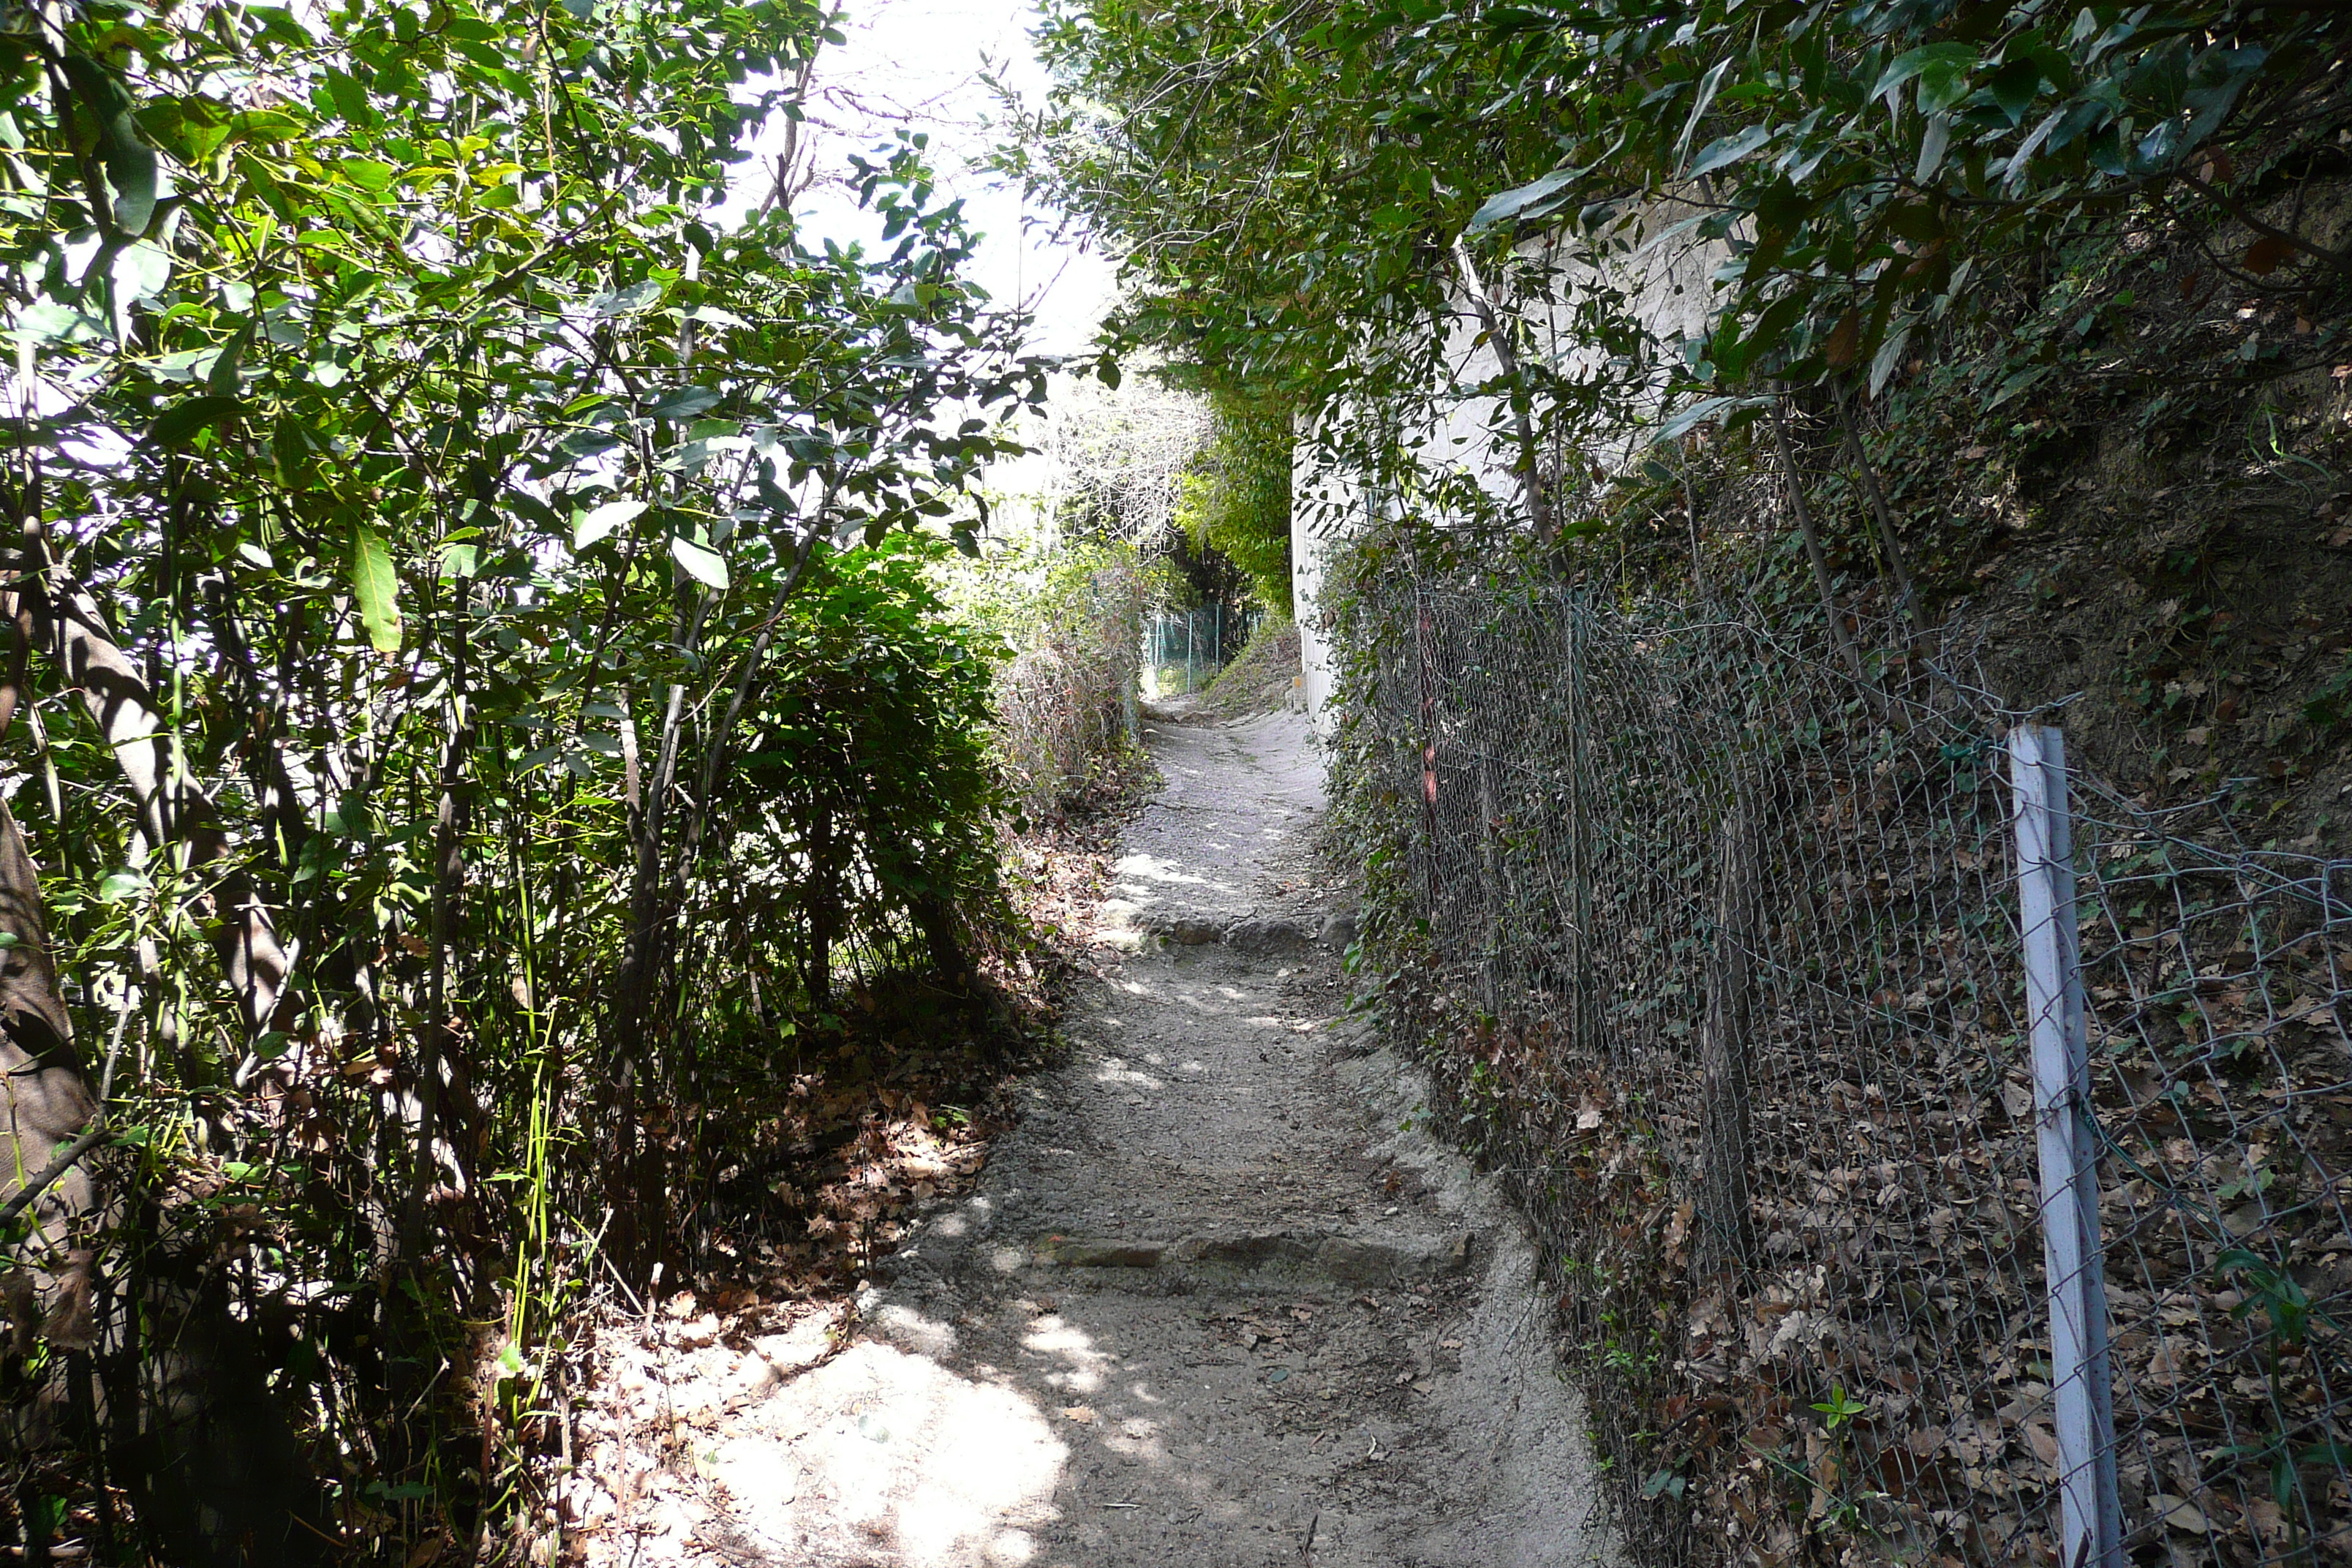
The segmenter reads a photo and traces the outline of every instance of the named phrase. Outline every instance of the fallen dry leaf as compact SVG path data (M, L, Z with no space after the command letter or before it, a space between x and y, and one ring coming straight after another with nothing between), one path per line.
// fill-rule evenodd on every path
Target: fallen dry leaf
M2151 1500L2161 1510L2161 1520L2168 1528L2200 1535L2208 1534L2210 1527L2205 1514L2193 1503L2186 1500L2159 1493Z

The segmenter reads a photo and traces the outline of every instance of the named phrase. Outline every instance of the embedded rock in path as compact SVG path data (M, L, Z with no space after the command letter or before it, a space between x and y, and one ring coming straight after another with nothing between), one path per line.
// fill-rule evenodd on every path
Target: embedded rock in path
M1024 1121L998 1143L979 1190L933 1208L897 1254L879 1261L849 1323L815 1320L749 1348L775 1378L693 1432L687 1460L661 1531L639 1535L637 1561L948 1568L1512 1567L1613 1563L1578 1396L1559 1377L1531 1250L1512 1216L1461 1163L1411 1129L1425 1094L1394 1059L1335 1027L1344 1003L1332 937L1353 933L1307 843L1319 811L1319 774L1302 718L1286 712L1229 727L1159 725L1148 735L1168 784L1129 832L1103 945L1127 953L1072 1008L1066 1065L1023 1087Z

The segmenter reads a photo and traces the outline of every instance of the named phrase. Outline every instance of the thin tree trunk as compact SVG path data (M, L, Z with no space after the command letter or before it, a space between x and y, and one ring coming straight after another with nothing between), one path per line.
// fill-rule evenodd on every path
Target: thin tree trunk
M1777 451L1792 510L1801 532L1832 640L1857 680L1867 680L1862 659L1846 630L1836 603L1825 554L1807 501L1787 432L1783 407L1776 399L1772 411L1772 426Z
M14 816L0 804L0 926L17 939L0 959L0 1206L33 1216L34 1237L0 1262L0 1296L19 1333L37 1337L66 1354L54 1365L68 1375L62 1390L55 1374L0 1415L0 1456L14 1458L58 1439L75 1397L72 1385L87 1352L110 1339L141 1358L141 1376L111 1390L105 1418L133 1460L120 1478L138 1500L140 1520L174 1561L247 1568L317 1563L332 1542L322 1498L253 1353L251 1329L230 1315L208 1254L140 1257L135 1312L99 1314L96 1225L113 1202L80 1159L103 1140L102 1110L70 1045L70 1019L57 988L36 870ZM145 1229L163 1240L152 1205Z
M78 586L44 596L25 574L17 586L0 595L0 615L23 615L35 642L53 658L61 683L77 689L135 799L139 836L151 855L179 845L190 873L219 866L209 890L194 901L215 919L211 940L229 980L249 1037L257 1037L270 1028L289 980L291 960L251 879L236 858L210 799L178 761L168 726L149 687L118 646L95 600Z
M1844 438L1857 467L1889 569L1896 586L1903 610L1915 635L1922 626L1916 596L1898 534L1877 479L1864 449L1859 427L1844 386L1833 385L1835 403Z
M830 482L820 499L814 521L797 546L792 568L776 594L773 608L738 665L728 705L718 724L707 733L695 795L690 804L682 874L691 867L698 852L709 824L711 802L727 759L734 729L756 688L765 656L792 596L804 576L835 493Z
M812 1013L828 1011L832 1005L831 979L832 948L839 934L840 907L834 813L829 804L819 801L813 809L810 829L810 889L808 896L809 939L803 984Z
M1487 295L1485 285L1464 241L1457 236L1453 249L1465 291L1495 350L1499 366L1517 392L1512 405L1516 432L1520 445L1523 489L1529 516L1539 542L1549 542L1553 532L1550 500L1543 479L1538 442L1531 414L1532 391L1525 384L1517 350Z
M609 1236L612 1250L625 1269L641 1274L652 1259L646 1242L660 1234L659 1194L649 1189L646 1158L652 1142L644 1135L641 1100L652 1055L649 1029L651 989L661 963L664 931L660 907L663 886L660 849L666 804L673 779L685 700L684 684L674 681L668 689L653 777L642 790L632 786L629 819L633 860L628 930L614 995L614 1032L604 1176L614 1214ZM632 744L630 773L636 772Z
M952 988L961 989L971 977L972 965L958 936L953 911L946 900L929 894L911 899L909 907L918 926L925 937L927 949L940 977Z
M443 1077L450 1053L448 959L462 914L464 865L457 798L461 772L472 741L467 687L467 614L471 582L457 577L450 636L451 665L446 733L438 772L435 844L436 872L431 900L431 943L427 986L427 1018L418 1066L417 1101L409 1188L400 1236L404 1261L413 1266L421 1256L425 1213L438 1176Z
M21 1332L40 1334L65 1348L87 1349L90 1342L91 1238L83 1234L98 1206L97 1188L79 1162L102 1115L73 1046L70 1017L59 995L36 868L12 814L0 803L0 927L17 940L0 955L0 1197L32 1218L33 1228L19 1267L0 1263L1 1286ZM71 1148L71 1159L60 1159L59 1150Z
M286 765L287 731L283 705L269 705L270 693L252 646L232 601L226 577L215 574L203 585L211 614L207 630L228 658L226 662L241 685L240 697L257 715L257 724L246 751L247 771L261 809L260 815L274 837L280 865L297 866L312 833L301 796Z
M664 835L684 743L687 689L681 679L668 686L653 778L640 789L633 725L625 720L624 737L633 860L628 930L615 981L611 1105L604 1176L614 1210L610 1249L630 1268L643 1271L667 1244L667 1182L664 1150L657 1140L646 1136L642 1103L655 1066L656 982L673 957L675 932L665 912ZM681 609L675 625L677 647L697 656L711 595L698 587L690 607Z

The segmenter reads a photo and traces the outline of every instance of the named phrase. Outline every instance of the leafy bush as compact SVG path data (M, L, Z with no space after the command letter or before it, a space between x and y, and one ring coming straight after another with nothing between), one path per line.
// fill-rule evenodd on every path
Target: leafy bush
M1290 545L1294 423L1286 404L1252 402L1222 394L1213 398L1214 420L1209 443L1182 479L1175 521L1199 552L1215 551L1245 574L1260 604L1281 618L1289 616L1292 601Z
M908 529L971 530L961 494L1006 447L998 416L1044 396L1045 368L1020 353L1020 322L962 281L975 238L936 194L918 136L855 166L851 184L887 237L874 248L827 242L772 205L727 227L754 131L800 89L832 24L804 0L527 6L352 0L306 14L203 1L161 11L100 3L0 32L0 258L22 386L1 484L17 649L7 688L24 839L1 924L27 950L57 949L55 1074L106 1105L96 1199L53 1207L52 1242L104 1254L89 1321L55 1345L0 1355L0 1407L94 1407L69 1359L101 1363L111 1449L146 1448L121 1556L215 1561L145 1488L194 1460L309 1489L310 1502L223 1525L310 1552L326 1527L357 1555L540 1520L520 1447L554 1438L542 1395L591 1279L678 1279L707 1235L678 1223L702 1191L697 1140L738 1102L704 1098L711 1079L889 987L957 998L941 1035L981 1012L970 972L1002 930L987 841L997 795L982 750L986 661L921 584L929 548L885 542ZM163 1381L251 1414L283 1397L299 1425L222 1457L149 1422ZM245 1388L186 1363L184 1345L247 1342ZM106 1497L87 1467L41 1479L42 1497ZM20 1247L6 1260L68 1296L75 1281ZM37 1171L49 1152L19 1127L0 1163Z
M991 705L992 747L1012 801L1024 816L1055 815L1129 761L1135 750L1135 714L1144 617L1172 592L1165 562L1146 563L1134 542L1030 541L956 569L953 595L967 613L1001 640Z

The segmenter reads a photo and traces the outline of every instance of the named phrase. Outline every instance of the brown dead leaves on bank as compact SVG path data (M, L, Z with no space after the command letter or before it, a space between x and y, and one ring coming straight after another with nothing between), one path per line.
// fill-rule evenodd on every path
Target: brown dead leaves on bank
M1596 908L1598 994L1580 999L1603 1050L1576 1043L1580 999L1568 987L1509 996L1475 963L1431 966L1387 990L1453 1092L1457 1125L1510 1175L1555 1253L1566 1356L1585 1377L1607 1445L1622 1462L1632 1533L1656 1560L1792 1568L1799 1563L2042 1564L2054 1559L2057 1463L2034 1116L2011 891L1998 877L2004 820L1938 805L1951 828L1895 836L1916 789L1894 777L1864 870L1822 847L1788 857L1806 884L1778 889L1756 945L1743 1162L1755 1247L1745 1268L1727 1268L1702 1212L1709 1121L1727 1103L1704 1069L1704 945ZM2142 1568L2352 1563L2352 921L2343 917L2345 865L2162 837L2121 821L2079 823L2083 931L2123 1514ZM1832 815L1823 845L1855 830Z
M1964 1032L1878 1052L1874 1078L1836 1076L1837 1052L1792 1015L1778 1020L1790 1081L1759 1098L1752 1180L1760 1256L1746 1275L1706 1270L1691 1194L1697 1083L1678 1098L1661 1067L1577 1066L1539 1034L1484 1040L1486 1083L1514 1086L1488 1098L1550 1107L1521 1121L1511 1145L1549 1154L1521 1190L1559 1249L1566 1354L1598 1383L1595 1406L1641 1466L1640 1494L1693 1560L1756 1563L1929 1562L1948 1567L2052 1561L2057 1470L2030 1086L2021 1067L1995 1072ZM2352 1329L2352 1238L2339 1219L2352 1153L2352 1086L2342 1056L2342 994L2330 1010L2286 1012L2274 1055L2198 1058L2197 1071L2140 1079L2110 1059L2095 1087L2100 1123L2114 1150L2102 1185L2124 1508L2135 1538L2167 1563L2352 1563L2352 1498L2346 1490L2347 1331Z

